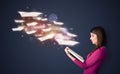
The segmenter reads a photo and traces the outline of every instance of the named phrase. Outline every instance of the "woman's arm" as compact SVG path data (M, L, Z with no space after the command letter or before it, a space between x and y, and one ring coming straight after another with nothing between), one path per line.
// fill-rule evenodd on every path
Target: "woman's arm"
M96 64L99 65L100 65L100 62L101 64L104 60L106 56L106 49L104 48L100 48L102 49L97 49L96 51L92 53L92 55L87 58L85 62L82 63L82 62L77 59L74 60L74 63L80 67L83 68L87 68L92 66Z
M72 60L75 64L78 65L79 67L81 67L81 68L86 68L91 66L93 65L100 60L99 59L101 59L100 61L102 61L103 59L100 58L105 58L105 54L106 54L104 49L106 48L102 48L103 50L98 50L94 52L90 57L86 59L86 61L82 62L73 56L72 56L72 54L69 53L68 51L70 48L67 47L65 48L65 51L68 57ZM104 50L104 51L103 51Z

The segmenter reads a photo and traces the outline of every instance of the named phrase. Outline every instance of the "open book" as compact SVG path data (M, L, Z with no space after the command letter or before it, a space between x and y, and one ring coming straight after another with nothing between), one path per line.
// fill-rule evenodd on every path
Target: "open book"
M84 62L84 60L82 56L81 56L71 49L69 49L68 52L80 61L83 62Z

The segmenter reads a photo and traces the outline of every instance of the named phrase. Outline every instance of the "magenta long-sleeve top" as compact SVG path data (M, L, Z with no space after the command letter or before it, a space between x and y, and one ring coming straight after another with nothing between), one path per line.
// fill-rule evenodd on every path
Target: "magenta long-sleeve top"
M89 54L88 55L85 61L83 62L82 62L77 59L74 60L74 63L80 67L84 69L84 73L82 74L97 74L98 71L101 65L105 59L106 55L106 49L103 45L103 47L101 47Z

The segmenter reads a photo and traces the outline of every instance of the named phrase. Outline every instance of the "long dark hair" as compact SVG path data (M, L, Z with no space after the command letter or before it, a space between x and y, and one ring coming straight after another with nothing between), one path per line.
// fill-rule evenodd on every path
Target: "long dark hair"
M98 41L97 39L98 43L95 47L95 49L102 47L100 46L105 46L107 42L106 35L104 28L100 26L95 26L97 27L93 27L90 31L92 33L96 34L97 36Z

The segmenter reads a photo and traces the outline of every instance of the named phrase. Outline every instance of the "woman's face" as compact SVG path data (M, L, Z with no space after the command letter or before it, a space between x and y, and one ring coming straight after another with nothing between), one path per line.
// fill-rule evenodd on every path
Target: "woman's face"
M97 40L97 35L94 33L90 33L90 39L92 43L93 44L97 45L98 39Z

